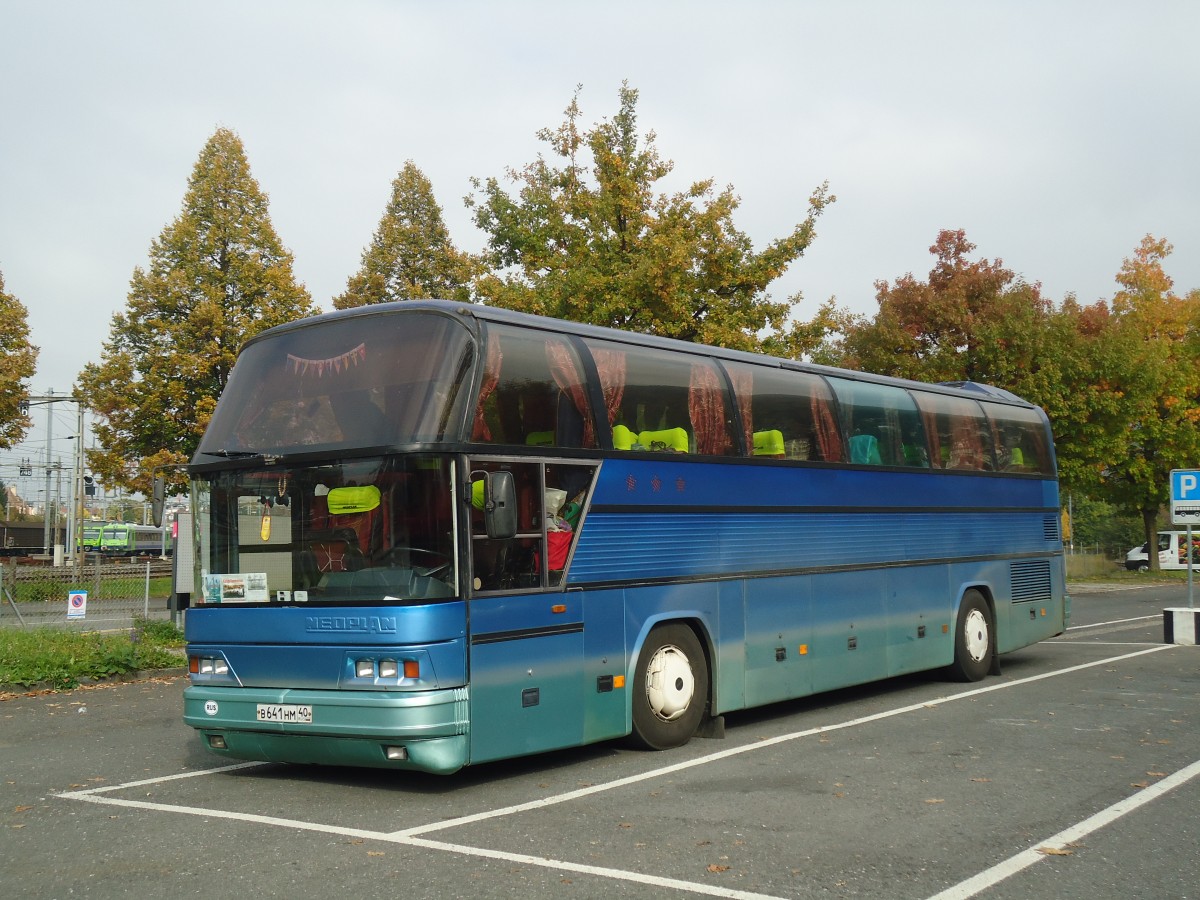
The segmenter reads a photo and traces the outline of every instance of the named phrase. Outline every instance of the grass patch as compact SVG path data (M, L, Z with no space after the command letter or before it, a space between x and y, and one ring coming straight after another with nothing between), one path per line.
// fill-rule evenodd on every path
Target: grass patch
M58 689L68 689L78 686L83 679L101 679L143 670L163 669L181 666L181 656L171 651L184 645L183 633L170 622L135 618L133 629L119 634L104 634L74 631L56 627L0 630L0 685L31 685L47 683Z
M1186 583L1188 574L1186 570L1171 570L1155 572L1135 572L1114 566L1111 570L1100 574L1084 575L1068 575L1068 582L1073 583L1079 582L1086 583L1090 582L1127 584L1131 587L1142 586L1159 583ZM1200 567L1199 566L1192 577L1200 579Z

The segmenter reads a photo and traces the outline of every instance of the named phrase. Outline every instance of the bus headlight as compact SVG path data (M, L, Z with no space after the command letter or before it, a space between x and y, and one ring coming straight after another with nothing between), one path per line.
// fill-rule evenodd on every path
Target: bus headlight
M190 674L211 675L227 675L229 671L228 663L223 657L189 656L189 670Z
M355 661L355 676L361 678L373 678L375 672L374 659L364 658L366 659L359 659Z
M396 678L398 673L398 668L397 661L393 659L381 659L379 662L379 677L387 679Z

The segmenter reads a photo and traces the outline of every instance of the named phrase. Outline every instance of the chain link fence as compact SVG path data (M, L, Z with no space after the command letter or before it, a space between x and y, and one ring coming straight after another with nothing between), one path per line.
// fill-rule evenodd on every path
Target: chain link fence
M87 631L128 628L136 617L169 620L168 599L172 590L172 561L156 559L107 559L97 556L90 556L78 564L58 567L11 560L0 565L0 627L33 627L51 625Z

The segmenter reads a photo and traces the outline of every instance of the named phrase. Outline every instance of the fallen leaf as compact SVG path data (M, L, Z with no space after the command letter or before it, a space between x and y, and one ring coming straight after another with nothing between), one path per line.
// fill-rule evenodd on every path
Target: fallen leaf
M629 822L622 822L617 826L625 829L629 829L633 827L633 824Z
M1154 771L1150 771L1145 774L1152 777L1166 777L1166 773Z
M1039 847L1036 852L1050 856L1068 856L1073 855L1074 851L1070 849L1049 847Z
M21 806L17 806L14 808L14 812L24 812L34 808L32 805L23 805Z
M945 802L945 799L935 798L925 799L924 802L926 804L941 804Z
M1140 789L1145 788L1149 786L1149 782L1145 781L1140 782L1131 783L1131 787L1139 788Z
M368 857L383 857L386 853L382 851L368 851Z
M726 865L710 864L705 868L710 872L717 873L727 871L730 867Z
M990 783L992 779L984 777L979 778L972 778L971 781L975 783Z

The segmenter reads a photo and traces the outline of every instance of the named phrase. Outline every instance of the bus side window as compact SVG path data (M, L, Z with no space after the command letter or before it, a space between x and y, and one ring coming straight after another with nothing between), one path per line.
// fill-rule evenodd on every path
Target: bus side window
M606 406L607 422L616 449L645 450L720 456L735 455L740 451L732 427L732 403L720 371L712 360L688 354L671 355L644 348L584 339L597 371Z
M994 469L992 445L987 420L981 407L972 399L917 391L914 395L925 426L925 432L930 445L932 466L939 469L977 471Z
M1047 427L1040 410L983 402L983 406L991 423L998 467L1001 471L1037 473L1047 475L1055 475Z
M912 395L900 387L834 377L830 379L841 408L843 427L849 438L851 461L862 464L927 468L930 464L924 428Z
M748 454L758 459L841 461L843 457L842 441L832 410L832 396L825 381L817 375L786 369L724 361L724 367L733 386L735 403L740 414Z
M508 327L493 323L487 327L486 371L478 399L472 437L475 442L541 447L595 448L596 444L595 426L581 364L572 343L564 337Z

